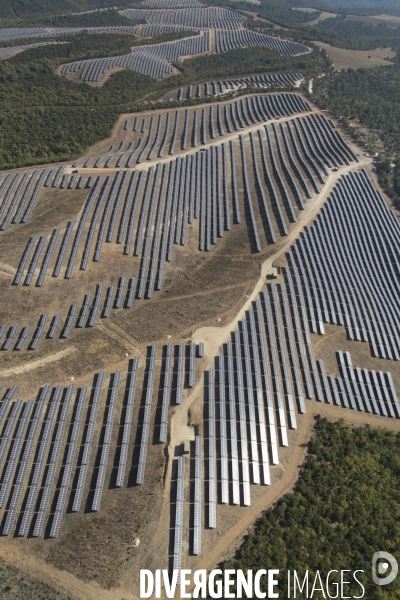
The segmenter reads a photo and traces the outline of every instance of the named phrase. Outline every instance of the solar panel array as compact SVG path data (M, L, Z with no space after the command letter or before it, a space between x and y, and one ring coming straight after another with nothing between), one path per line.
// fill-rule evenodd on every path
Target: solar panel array
M23 486L28 470L28 468L36 437L42 416L46 396L45 394L41 394L36 405L34 414L31 423L25 446L21 458L19 469L16 475L5 522L2 532L2 535L10 535L12 531L14 522L23 490Z
M80 463L79 475L74 497L72 508L72 512L77 512L80 510L85 484L87 475L96 423L99 406L102 387L104 380L104 371L101 371L97 376L96 383L93 390L93 395L90 409L90 413L86 433L83 449L83 454Z
M391 373L357 368L353 367L350 353L338 351L337 360L341 377L327 376L323 360L317 360L321 387L323 388L325 402L342 407L392 418L400 418L400 408Z
M135 47L132 53L113 57L91 59L65 64L61 71L62 76L71 73L79 73L79 79L86 82L99 82L108 71L116 67L127 69L155 78L163 78L174 71L172 63L177 62L181 56L195 55L211 51L210 31L206 31L200 35L175 41L170 43L150 45Z
M374 189L365 171L351 173L341 177L313 225L305 227L301 236L291 248L288 258L291 274L298 277L304 293L305 305L309 315L308 324L311 332L323 332L324 323L344 325L350 339L356 341L367 341L370 345L372 356L394 360L400 360L400 327L395 299L398 291L398 277L395 253L398 246L398 226L393 215L378 192ZM374 284L377 273L381 274L379 287Z
M192 98L200 98L204 96L211 95L218 96L218 95L245 88L252 87L260 89L267 89L272 86L282 86L295 85L303 80L303 76L299 73L279 73L277 74L264 74L225 80L213 81L193 86L187 86L172 93L172 99L181 100Z
M13 171L6 176L0 178L0 217L4 216L0 226L0 232L5 230L9 224L26 223L33 210L42 187L46 185L47 181L52 181L54 174L54 170L44 169L39 168L33 171Z
M58 536L64 511L68 491L69 487L77 448L78 440L87 394L87 386L83 386L80 390L78 402L76 408L71 435L69 439L68 450L66 460L63 466L63 473L50 532L50 537L54 538Z
M309 52L309 48L303 44L289 40L269 36L244 29L238 29L234 30L216 30L215 35L216 53L225 52L234 49L251 46L257 46L266 47L275 50L283 55L296 55Z
M216 508L217 500L217 474L216 451L216 433L215 410L215 373L214 369L209 369L208 372L208 510L208 528L216 528L217 524Z
M155 169L128 174L120 172L104 181L98 178L87 199L74 237L72 233L73 225L69 224L64 234L59 235L52 254L55 264L53 275L61 274L63 260L71 246L65 277L71 278L80 246L85 244L82 266L87 269L96 223L101 219L101 227L93 261L99 260L103 237L112 244L116 230L116 244L123 244L123 253L140 257L137 296L151 298L155 290L161 290L166 263L172 261L174 245L186 245L188 226L199 218L199 249L209 251L231 227L231 223L241 223L241 200L252 209L249 224L252 250L260 250L264 246L262 230L267 244L274 243L280 235L287 235L289 223L297 221L297 213L311 195L311 187L315 192L319 190L317 182L324 182L327 169L320 159L325 149L328 162L328 147L333 148L334 131L325 118L305 118L288 120L280 129L268 126L240 139L239 170L236 143L232 139L228 147L225 143L163 164L158 163ZM227 126L231 132L234 122L238 128L257 121L260 107L266 108L262 95L228 104L230 111L226 111L223 132ZM269 117L275 118L294 110L306 110L308 105L298 105L295 94L269 96ZM23 254L14 280L15 284L22 279L28 260L38 242L33 236ZM336 164L344 164L357 158L350 154L339 135L335 148ZM84 243L83 229L91 214L91 223ZM130 295L125 307L130 305L136 292L130 284ZM308 143L321 164L311 161ZM174 132L179 113L175 111ZM222 131L218 125L214 131ZM112 308L110 303L105 314Z
M151 355L150 355L148 372L144 414L142 432L138 469L136 479L136 484L142 485L144 481L148 444L152 403L154 382L158 344L153 344L151 348Z
M202 525L201 521L202 509L202 436L195 436L195 471L194 494L194 521L193 544L193 555L201 555L201 533Z
M237 12L224 8L211 6L206 8L186 8L170 10L156 10L128 9L124 10L122 14L126 17L134 19L144 19L151 24L186 25L191 27L206 28L213 27L233 29L240 28L241 24L246 18Z
M172 343L168 343L166 352L164 372L163 394L162 399L162 408L160 430L159 438L159 442L164 443L167 441L168 411L169 403L170 403L171 389L172 380L171 376L172 372L173 347Z
M198 8L206 6L197 0L144 0L142 5L147 8L164 8L168 9L177 8Z
M49 504L60 455L68 416L71 399L75 387L71 385L67 388L63 402L60 417L58 424L53 446L48 459L48 466L38 512L33 530L32 537L39 537L42 533L44 523Z
M32 526L32 537L38 537L42 535L44 525L48 516L51 537L58 537L68 495L71 494L72 513L80 510L89 469L94 468L95 483L94 496L91 502L91 510L99 511L110 454L114 420L117 407L120 373L111 374L109 396L105 406L103 419L104 435L100 435L97 454L99 462L98 466L92 449L95 442L95 432L98 428L101 392L104 381L104 372L100 372L94 379L91 399L84 422L83 417L89 390L85 385L79 390L72 408L73 385L65 389L61 385L54 388L46 405L50 390L48 384L40 391L36 404L31 400L25 403L20 400L11 403L17 389L15 385L6 391L0 404L0 421L7 419L0 442L0 505L5 506L9 495L9 501L3 527L3 535L11 534L19 509L22 515L16 535L27 536L34 515ZM129 362L126 390L126 403L121 404L122 444L116 451L119 455L116 487L123 487L128 456L132 425L134 401L140 359L136 357ZM148 380L145 384L147 408L144 421L149 422L151 410L152 384L154 380L157 345L153 345L149 363ZM147 447L147 443L142 434L142 450L140 459L141 471L144 476ZM48 514L51 497L55 507L54 514ZM82 436L82 453L77 461L79 444ZM72 488L74 468L76 471L76 487ZM26 499L20 508L23 493ZM58 487L53 489L57 477Z
M117 400L120 378L120 371L116 371L114 374L113 381L108 409L107 420L104 435L99 467L97 477L96 484L92 506L92 510L96 511L100 510L101 501L103 490L107 466L110 449L116 404Z
M129 377L129 381L128 394L125 413L124 425L122 441L121 445L117 476L116 487L123 487L126 468L130 436L132 423L132 414L133 410L137 379L139 364L139 358L135 357L132 362L131 371Z
M283 93L266 96L262 95L250 96L219 105L215 112L213 105L200 109L193 107L184 110L185 119L181 118L182 109L168 110L165 121L162 114L158 116L157 125L155 120L156 116L150 114L150 126L147 131L148 116L142 118L143 131L137 131L133 141L130 141L130 130L122 129L129 142L129 147L125 150L122 141L118 149L114 144L108 152L100 157L92 156L84 163L83 168L90 167L92 162L96 159L95 167L130 167L135 161L139 164L156 156L162 158L167 148L170 156L189 147L195 148L201 143L206 143L209 138L214 139L256 123L278 118L310 110L310 106L296 94L288 94Z
M53 429L55 416L57 411L62 390L62 386L58 386L53 392L47 412L45 424L42 430L42 435L38 447L37 453L32 471L28 495L24 509L23 516L18 531L18 536L26 536L28 533L40 489L43 471L46 465L46 459L48 450L51 440L51 433ZM50 390L50 386L45 386L42 394L47 396Z
M304 275L303 266L289 261L289 267L281 268L284 281L280 283L269 283L239 324L239 328L231 333L231 338L224 346L224 351L216 359L217 371L210 369L204 384L207 391L209 425L208 429L209 479L208 499L210 504L208 527L216 526L214 499L214 473L219 463L221 476L221 492L218 500L223 504L250 504L250 467L252 472L251 483L259 483L270 484L269 459L274 466L279 463L278 446L288 445L287 427L294 430L297 426L297 413L304 414L306 410L306 398L325 402L346 408L393 418L400 418L400 408L391 373L354 367L349 352L337 352L340 377L328 376L323 361L315 359L310 333L311 314L315 306L310 300L314 289L310 283L307 290L303 281ZM393 244L398 223L379 195L375 193L375 219L386 218L384 232ZM366 183L364 190L373 190L364 173L351 175ZM385 246L379 236L374 250L379 247L382 257ZM314 333L318 332L318 316L314 315ZM313 270L317 271L317 262L314 256ZM353 236L352 245L357 244L357 236ZM347 273L342 273L342 279L348 280ZM317 229L319 216L312 227ZM216 424L216 415L219 415L219 429ZM323 245L322 234L317 242ZM321 281L315 272L314 281ZM341 215L348 215L349 211L343 210ZM329 207L329 199L322 212ZM392 277L393 284L398 279Z
M48 37L64 35L74 35L82 33L103 33L111 30L124 32L125 33L135 33L135 28L131 26L120 26L93 27L57 28L46 27L26 28L2 28L0 32L0 42L16 39L23 39L31 37L37 38L42 37Z
M7 465L3 474L0 492L0 508L5 506L16 467L18 462L20 453L24 440L25 435L33 408L33 400L28 400L23 406L22 410L21 410L19 422L16 428L12 442L11 449L8 459Z

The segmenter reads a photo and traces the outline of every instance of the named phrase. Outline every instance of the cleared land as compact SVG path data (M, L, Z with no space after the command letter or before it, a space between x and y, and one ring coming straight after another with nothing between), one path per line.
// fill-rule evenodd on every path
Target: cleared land
M334 63L334 69L338 71L344 69L353 68L351 69L370 68L381 66L385 66L393 64L388 59L392 58L397 54L389 48L379 48L374 50L366 51L351 50L334 47L328 44L321 42L315 42L319 47L323 48Z
M314 25L320 22L329 18L333 18L337 16L337 13L334 13L326 11L321 11L321 12L320 16L316 19L307 23L309 25ZM299 7L293 7L292 10L296 10L304 12L315 12L316 9L311 8Z
M360 21L366 23L370 23L375 25L380 24L385 24L389 27L397 28L400 24L400 17L391 15L382 14L380 15L376 15L368 17L366 16L348 15L346 19L351 20Z

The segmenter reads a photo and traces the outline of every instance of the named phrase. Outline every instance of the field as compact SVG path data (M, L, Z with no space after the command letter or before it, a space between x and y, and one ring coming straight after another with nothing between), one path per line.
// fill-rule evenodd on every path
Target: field
M335 70L339 70L351 68L353 69L368 68L393 64L388 59L392 58L397 54L389 48L380 48L369 51L363 51L343 49L334 47L322 42L315 42L319 47L325 49L329 57L333 61Z
M333 18L337 16L337 13L334 13L325 11L321 11L321 13L319 17L313 21L308 22L307 24L310 25L314 25L320 22L329 18ZM312 8L308 8L296 7L292 9L306 12L313 12L316 10Z
M381 14L383 15L376 15L369 17L363 17L352 15L348 15L346 19L352 20L361 21L365 23L376 24L384 24L389 27L397 28L400 23L400 17L391 15Z

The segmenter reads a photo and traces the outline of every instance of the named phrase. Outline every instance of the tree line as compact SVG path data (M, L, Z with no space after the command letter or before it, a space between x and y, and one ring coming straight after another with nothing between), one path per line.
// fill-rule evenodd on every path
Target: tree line
M362 570L357 576L365 589L365 597L369 600L393 600L400 596L400 578L383 588L374 584L371 577L371 560L377 550L383 548L400 560L400 525L398 501L400 492L400 435L381 428L354 428L341 421L333 423L319 417L315 425L314 434L308 445L308 454L302 468L294 492L285 496L272 508L264 513L232 559L218 566L222 569L253 569L253 573L261 569L280 569L279 590L287 590L287 570L296 570L303 578L307 569L312 582L318 570L323 578L331 570L347 569L351 571ZM360 597L361 587L352 579L345 591L346 597ZM311 596L297 591L297 599ZM315 592L312 597L323 598L322 592ZM333 573L332 581L338 581L338 575ZM265 583L262 591L267 592Z

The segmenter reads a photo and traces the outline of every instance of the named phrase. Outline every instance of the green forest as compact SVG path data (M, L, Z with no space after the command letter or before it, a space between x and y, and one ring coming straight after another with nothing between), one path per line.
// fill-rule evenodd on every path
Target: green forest
M400 152L400 64L395 67L378 67L373 69L345 70L338 72L330 71L326 76L315 81L313 92L316 99L336 114L350 120L358 119L361 123L377 131L384 142L389 152Z
M342 119L342 123L356 141L369 152L373 153L377 150L375 140L381 140L384 145L385 156L378 161L377 168L380 183L385 191L393 200L396 206L400 207L400 63L396 56L394 66L380 67L372 69L344 70L337 72L329 70L324 77L315 79L313 91L313 96L322 107L327 108L336 116ZM359 127L367 126L371 135L364 136ZM392 187L391 163L393 159L395 166L393 185Z
M223 563L219 569L274 569L281 569L279 590L287 590L286 570L295 570L301 574L309 569L311 582L317 570L326 575L330 569L364 570L358 576L366 591L364 597L370 600L397 600L400 596L400 578L385 587L375 586L371 576L371 560L376 550L385 550L400 559L400 435L380 428L354 428L341 421L333 423L325 419L317 419L313 436L308 446L308 454L293 493L285 496L272 508L263 515L249 534L233 559ZM347 597L360 596L361 588L353 579L351 584L345 588ZM323 598L322 592L315 592L313 598ZM297 592L297 598L306 598L304 594Z

